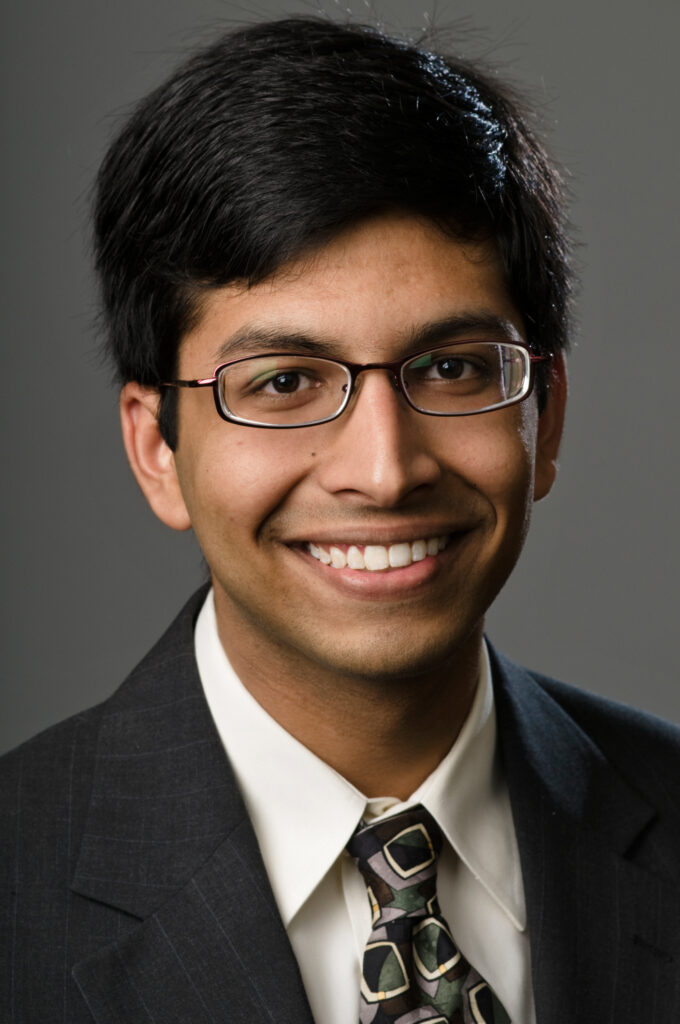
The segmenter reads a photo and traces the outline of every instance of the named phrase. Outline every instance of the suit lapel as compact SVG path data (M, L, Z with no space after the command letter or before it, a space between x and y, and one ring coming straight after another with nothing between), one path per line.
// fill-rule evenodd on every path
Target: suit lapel
M644 840L648 847L661 827L654 809L616 772L578 726L529 674L502 659L496 659L494 674L501 753L509 788L521 859L531 948L534 992L538 1024L571 1024L575 1021L595 1021L637 1024L643 1020L673 1020L680 1011L680 993L678 983L680 898L676 887L637 863L636 850Z
M124 912L125 938L76 965L73 974L97 1024L188 1021L313 1024L297 965L279 916L250 822L203 696L193 654L193 624L204 593L193 599L164 637L113 698L102 721L91 803L72 889L81 896Z
M255 1022L285 1024L313 1024L296 963L266 881L257 863L259 854L249 824L243 823L194 874L184 886L118 944L76 966L74 976L97 1024L130 1024L144 1021L240 1024Z

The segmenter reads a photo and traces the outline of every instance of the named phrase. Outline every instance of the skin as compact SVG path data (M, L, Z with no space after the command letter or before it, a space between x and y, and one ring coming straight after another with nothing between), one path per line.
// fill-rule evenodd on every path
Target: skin
M517 561L528 527L532 502L546 496L554 480L566 395L565 367L559 358L553 364L547 406L539 418L535 398L487 414L457 418L428 417L410 409L382 370L362 373L348 410L335 422L294 430L267 430L226 423L217 416L210 389L179 392L179 445L174 453L162 442L156 420L158 393L131 382L120 396L123 433L131 466L154 512L172 529L194 529L212 574L220 639L243 684L277 721L366 794L408 797L451 747L468 710L477 684L483 616ZM414 332L451 316L497 317L505 328L468 328L462 338L523 340L523 321L510 298L493 244L458 244L427 221L398 212L367 221L342 233L326 247L249 289L239 282L207 293L198 324L180 344L180 378L206 378L222 360L224 343L238 344L230 358L259 353L254 331L285 335L305 333L328 354L358 362L393 360L414 352ZM446 534L453 536L445 552L406 568L373 573L331 569L310 556L305 543L386 544Z

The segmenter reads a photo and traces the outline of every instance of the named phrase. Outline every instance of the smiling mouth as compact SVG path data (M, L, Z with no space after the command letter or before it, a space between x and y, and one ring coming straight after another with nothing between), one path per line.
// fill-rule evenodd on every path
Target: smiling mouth
M374 572L406 567L429 556L434 556L445 549L450 541L451 535L447 534L436 537L394 543L388 546L371 544L365 545L323 545L310 542L304 547L316 559L325 565L337 569L347 568Z

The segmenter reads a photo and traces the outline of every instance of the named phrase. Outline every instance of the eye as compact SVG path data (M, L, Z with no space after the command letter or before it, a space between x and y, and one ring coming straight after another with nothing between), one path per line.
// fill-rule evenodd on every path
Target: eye
M471 360L460 357L448 356L435 361L430 368L430 374L427 376L437 377L447 380L458 380L471 375L478 371L478 367L473 364Z
M221 408L228 414L248 423L275 426L294 426L323 421L339 413L343 400L343 387L348 381L348 372L344 366L328 359L302 355L273 353L275 354L249 357L224 366L219 375L220 398Z
M287 394L294 393L305 383L305 379L301 373L292 370L278 373L263 385L262 388L270 388L276 392L282 394ZM307 379L307 385L310 383Z
M500 373L499 348L495 343L472 342L464 345L457 344L448 349L432 350L414 358L404 367L404 384L413 400L425 409L434 402L437 409L446 394L448 403L455 397L456 402L462 395L469 396L493 385Z
M306 370L302 368L290 368L269 370L256 376L249 382L248 387L249 392L254 395L271 396L277 395L284 396L292 396L319 386L318 374Z
M484 352L466 352L427 354L409 365L408 372L416 379L423 383L470 381L487 375L489 371L488 358Z

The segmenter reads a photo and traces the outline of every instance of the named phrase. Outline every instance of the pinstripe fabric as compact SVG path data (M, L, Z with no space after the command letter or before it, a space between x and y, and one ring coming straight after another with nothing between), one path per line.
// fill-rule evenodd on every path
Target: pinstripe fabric
M278 915L252 831L202 694L192 652L193 621L204 596L199 592L143 662L109 701L42 734L0 760L1 829L0 834L0 1021L15 1024L218 1024L312 1024L297 966ZM663 1024L680 1019L680 871L680 735L673 727L532 675L500 659L494 665L499 734L522 859L539 1024Z
M200 689L192 653L193 621L203 599L202 592L109 702L48 731L3 759L2 791L10 807L2 841L7 885L13 897L3 929L2 1021L78 1024L94 1020L147 1021L264 1021L311 1022L299 974L272 897L257 845ZM246 897L252 905L255 932L231 935L229 922L240 922ZM148 986L156 989L155 1001L143 994Z

